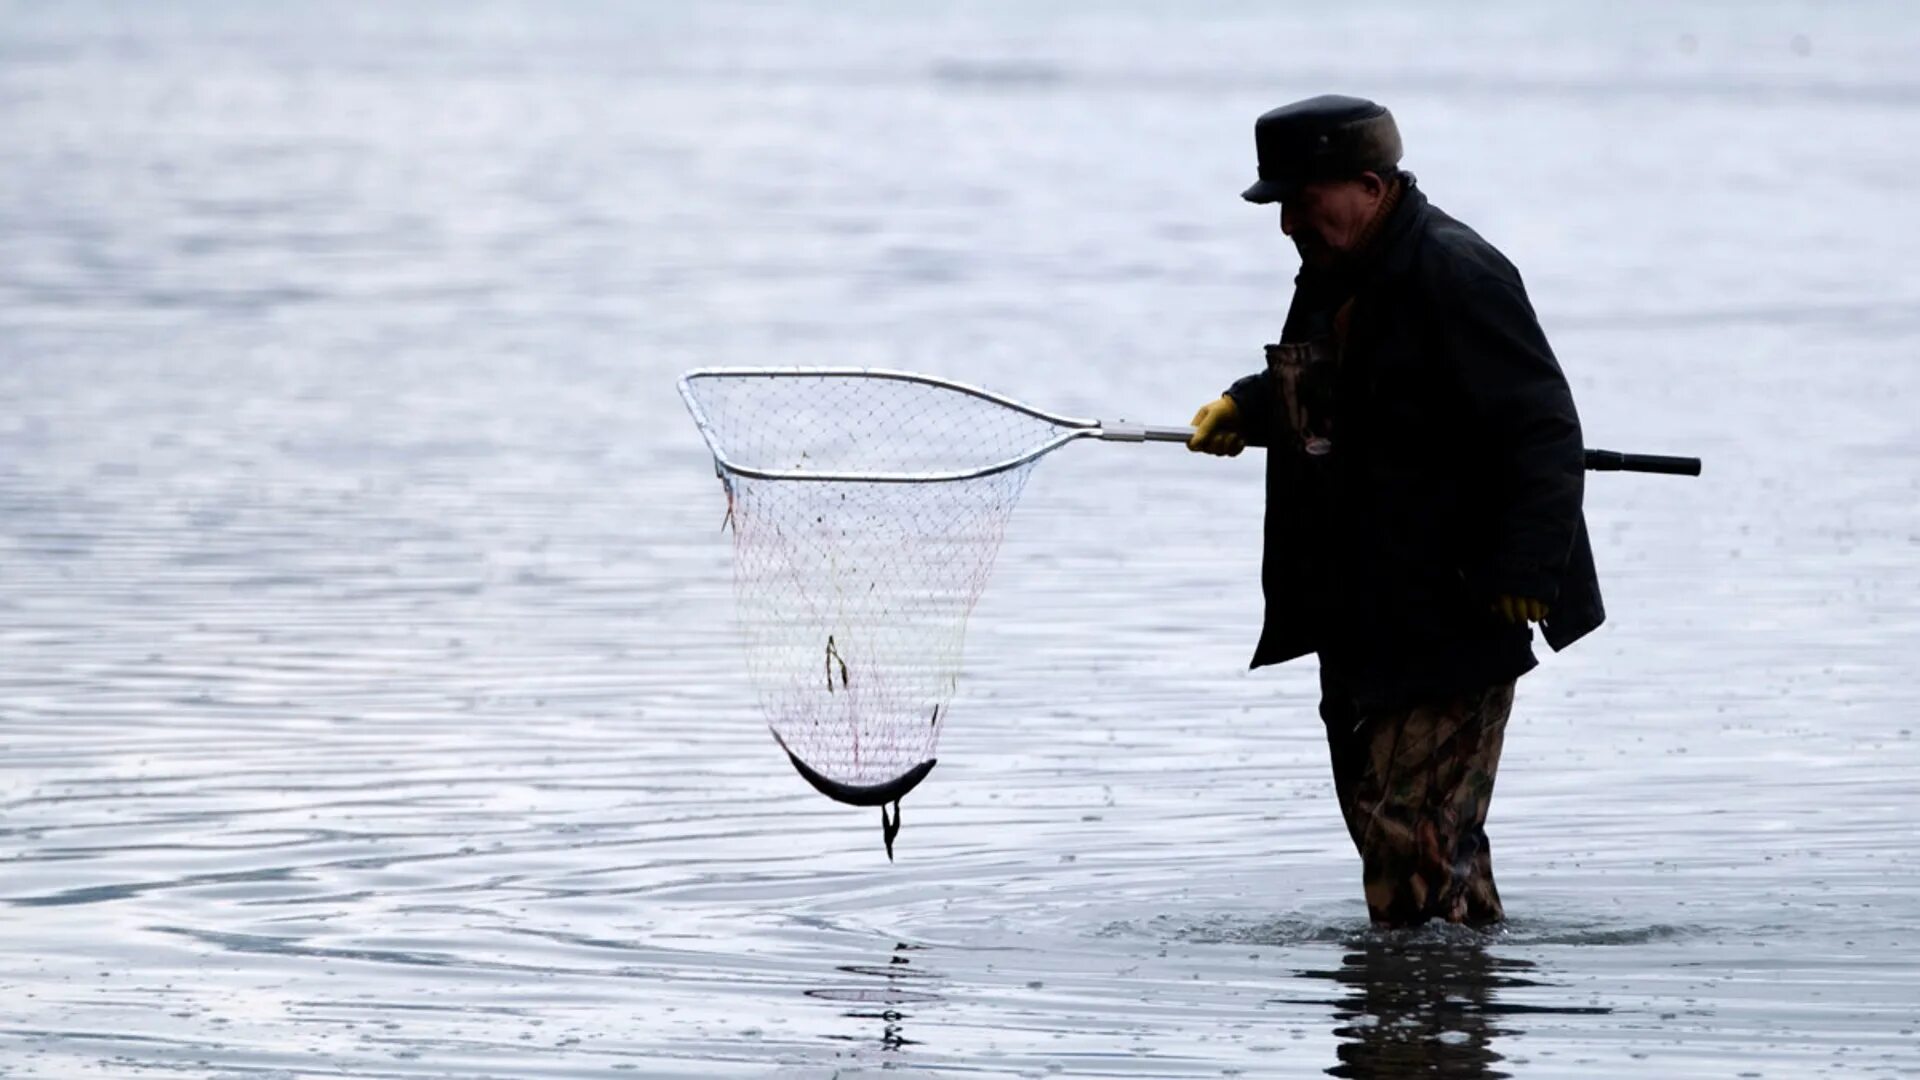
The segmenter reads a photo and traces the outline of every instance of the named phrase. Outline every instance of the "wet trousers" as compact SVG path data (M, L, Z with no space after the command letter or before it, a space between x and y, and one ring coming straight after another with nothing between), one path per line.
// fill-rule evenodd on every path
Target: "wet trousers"
M1391 711L1365 711L1357 707L1339 680L1323 668L1321 712L1329 743L1337 797L1348 831L1362 859L1363 888L1370 916L1376 926L1407 927L1435 919L1478 926L1498 922L1505 918L1492 873L1490 848L1484 829L1514 690L1512 681Z

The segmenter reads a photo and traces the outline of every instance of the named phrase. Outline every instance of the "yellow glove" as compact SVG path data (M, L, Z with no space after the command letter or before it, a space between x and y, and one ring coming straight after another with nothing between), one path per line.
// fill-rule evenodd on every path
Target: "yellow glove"
M1237 405L1230 396L1223 395L1198 409L1191 422L1196 431L1187 443L1189 450L1223 456L1236 456L1245 448L1245 442L1239 430L1239 415Z
M1545 602L1531 598L1508 595L1499 596L1492 606L1492 610L1514 624L1523 625L1529 622L1542 622L1548 614L1548 607Z

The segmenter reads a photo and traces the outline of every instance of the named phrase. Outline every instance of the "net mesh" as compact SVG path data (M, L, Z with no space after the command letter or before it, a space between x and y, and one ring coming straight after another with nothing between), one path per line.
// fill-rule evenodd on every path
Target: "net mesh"
M715 374L689 378L686 391L720 463L734 537L737 609L746 644L748 670L774 734L797 762L835 784L871 791L895 784L933 758L960 672L966 621L986 582L1009 517L1031 470L1032 460L972 478L904 482L898 477L975 471L1022 458L1068 429L999 403L943 386L860 374ZM838 479L770 479L743 474L742 469L852 474Z

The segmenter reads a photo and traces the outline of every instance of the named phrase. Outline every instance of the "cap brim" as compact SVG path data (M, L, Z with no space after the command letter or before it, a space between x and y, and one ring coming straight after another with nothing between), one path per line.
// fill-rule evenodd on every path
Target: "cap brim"
M1258 204L1269 204L1283 201L1290 192L1288 187L1267 179L1262 179L1257 181L1243 192L1242 196L1246 201Z

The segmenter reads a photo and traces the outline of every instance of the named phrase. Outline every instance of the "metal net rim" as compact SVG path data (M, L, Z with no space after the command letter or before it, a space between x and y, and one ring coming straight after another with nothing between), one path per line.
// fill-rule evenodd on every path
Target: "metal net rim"
M1101 422L1049 413L1014 399L964 382L894 369L826 366L822 367L716 367L691 369L678 380L679 391L713 457L718 472L764 480L920 484L964 481L986 477L1024 466L1076 439L1100 436ZM834 379L874 379L914 384L958 393L1010 409L1063 430L1015 456L970 469L921 472L887 472L882 471L769 469L738 462L728 454L712 420L702 406L695 383L710 380L755 379L778 380L789 378Z

